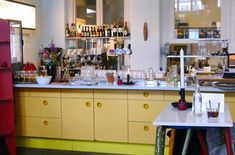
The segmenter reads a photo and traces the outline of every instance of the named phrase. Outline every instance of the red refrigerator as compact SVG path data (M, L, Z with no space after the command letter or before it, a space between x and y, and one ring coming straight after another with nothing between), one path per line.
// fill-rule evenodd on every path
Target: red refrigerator
M10 31L9 24L6 20L0 19L0 136L4 138L10 155L16 155L16 143L15 139L14 110L13 95L12 74L11 56L10 45Z

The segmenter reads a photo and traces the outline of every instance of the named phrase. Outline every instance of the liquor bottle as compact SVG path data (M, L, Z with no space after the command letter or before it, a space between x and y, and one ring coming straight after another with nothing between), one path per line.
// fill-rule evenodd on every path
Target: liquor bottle
M113 37L117 37L117 28L114 22L113 31L112 29L113 33Z
M128 29L127 22L125 22L124 27L124 28L123 32L124 36L128 36Z
M202 96L200 92L200 87L197 81L197 85L195 91L193 95L192 105L192 109L193 115L198 116L200 116L202 113L201 106L202 108Z
M100 33L100 29L98 25L96 31L96 37L99 37Z
M81 38L82 36L83 38L85 34L83 33L85 33L84 28L84 26L82 26Z
M100 26L100 32L99 30L100 34L99 32L99 37L103 37L103 28L104 27Z
M121 24L122 23L119 23L118 30L118 35L119 37L123 36L123 28Z
M70 37L70 35L69 24L67 22L65 30L65 36L66 38Z
M80 24L77 29L77 37L81 37L82 35L82 29Z
M107 37L111 37L111 30L110 26L108 26L107 33Z
M69 30L70 34L70 37L73 37L73 24L72 22Z

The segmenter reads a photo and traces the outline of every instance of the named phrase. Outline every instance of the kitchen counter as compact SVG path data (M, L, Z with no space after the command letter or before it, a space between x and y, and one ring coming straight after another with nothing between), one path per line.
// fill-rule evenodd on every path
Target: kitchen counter
M100 83L97 85L88 86L86 85L79 85L61 84L52 84L48 85L30 84L14 84L14 87L19 88L49 88L74 89L102 89L121 90L176 90L176 91L181 89L178 87L171 87L164 85L151 86L143 85L108 85L105 83ZM235 89L231 90L225 90L209 86L201 86L201 91L208 92L235 92ZM195 86L188 86L184 89L187 91L193 91L195 90Z

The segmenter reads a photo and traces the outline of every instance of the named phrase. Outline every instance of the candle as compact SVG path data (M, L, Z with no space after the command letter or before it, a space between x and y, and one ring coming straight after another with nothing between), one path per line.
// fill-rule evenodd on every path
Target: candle
M181 47L180 54L180 80L181 88L184 88L184 52L182 48Z

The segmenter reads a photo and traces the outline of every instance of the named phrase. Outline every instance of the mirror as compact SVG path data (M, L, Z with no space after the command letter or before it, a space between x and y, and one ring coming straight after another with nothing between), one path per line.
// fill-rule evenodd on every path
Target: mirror
M175 34L175 39L192 39L211 38L220 38L221 36L221 0L175 0L174 16Z

